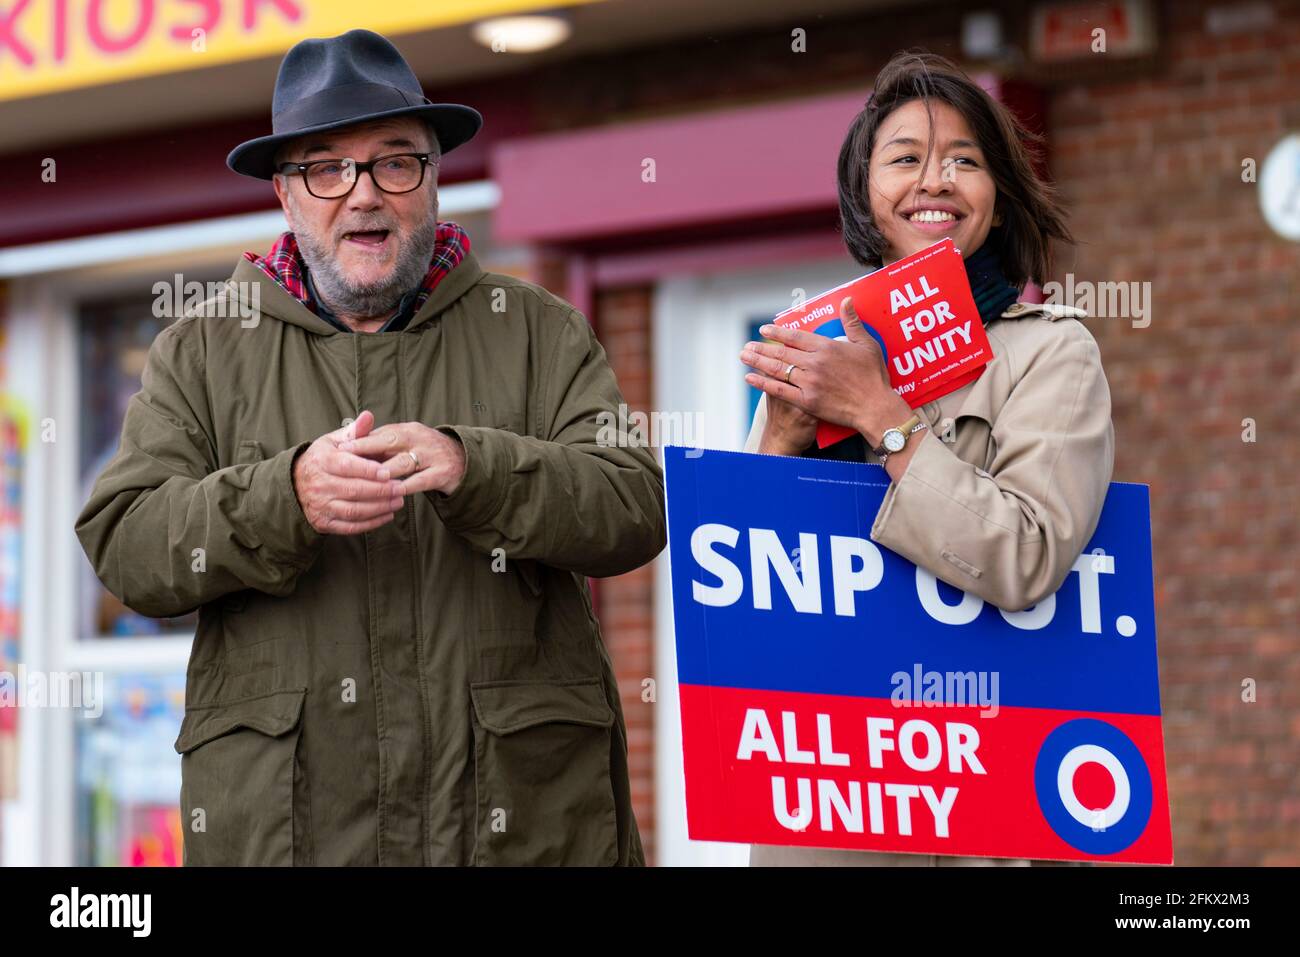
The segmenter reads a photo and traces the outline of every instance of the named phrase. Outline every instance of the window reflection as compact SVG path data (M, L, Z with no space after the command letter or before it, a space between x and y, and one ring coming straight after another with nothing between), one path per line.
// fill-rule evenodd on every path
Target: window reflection
M131 397L140 390L142 373L153 338L173 320L154 316L154 298L151 294L82 303L78 326L78 358L80 390L79 471L82 503L88 499L95 480L117 451L123 419ZM107 591L97 579L88 561L83 562L82 636L94 638L119 638L193 632L197 622L197 613L169 619L154 619L133 612Z
M179 806L180 761L172 746L184 712L185 676L124 674L105 678L103 712L94 720L76 716L77 776L77 866L178 866L182 861L182 830Z

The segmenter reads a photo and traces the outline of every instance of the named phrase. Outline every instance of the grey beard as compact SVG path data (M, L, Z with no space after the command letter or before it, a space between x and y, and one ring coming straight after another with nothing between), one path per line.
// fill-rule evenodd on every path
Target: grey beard
M312 276L313 283L329 310L337 315L366 318L381 318L393 313L402 297L417 286L427 273L436 245L436 206L433 214L416 228L400 250L396 267L388 279L377 284L359 285L351 281L340 268L337 261L317 238L303 233L295 234L301 255Z

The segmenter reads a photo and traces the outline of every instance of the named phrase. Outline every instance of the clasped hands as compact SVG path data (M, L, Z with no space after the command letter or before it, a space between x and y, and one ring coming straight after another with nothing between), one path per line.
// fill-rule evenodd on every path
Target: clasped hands
M354 535L386 525L402 507L407 494L429 490L450 494L458 487L465 471L465 452L458 439L416 422L390 424L374 429L374 414L365 409L351 424L317 438L296 460L293 467L293 487L309 524L320 534Z
M770 324L761 327L760 333L775 343L747 343L739 357L756 371L745 376L745 380L768 396L768 417L759 451L766 454L799 455L814 442L818 420L849 427L862 434L873 449L878 446L885 430L906 420L912 409L891 387L880 345L864 327L849 296L840 303L846 339L838 340L806 331L789 329Z

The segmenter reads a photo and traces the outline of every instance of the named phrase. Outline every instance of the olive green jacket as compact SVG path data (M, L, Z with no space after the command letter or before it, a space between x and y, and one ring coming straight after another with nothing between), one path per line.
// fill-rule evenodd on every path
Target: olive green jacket
M594 616L586 576L615 576L652 560L666 542L662 473L650 449L598 441L597 415L624 401L603 352L582 314L534 284L484 271L468 253L401 332L345 334L322 320L244 259L221 295L162 331L150 350L141 390L129 403L118 452L99 477L75 528L103 585L130 608L153 617L200 611L187 673L185 716L175 745L182 758L181 806L187 864L457 865L476 864L644 864L629 788L626 732L614 673ZM456 492L410 495L392 523L358 536L321 535L309 525L292 489L294 455L366 408L380 424L415 421L454 432L466 449L466 472ZM237 315L253 303L255 286L261 311L250 321Z

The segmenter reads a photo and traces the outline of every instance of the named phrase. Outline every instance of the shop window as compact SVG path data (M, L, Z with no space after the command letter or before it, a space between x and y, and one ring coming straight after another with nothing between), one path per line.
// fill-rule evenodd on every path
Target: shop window
M126 409L131 397L141 389L141 376L152 340L172 319L155 317L153 295L82 303L79 310L78 334L79 416L79 474L81 503L88 499L95 480L116 453ZM88 562L83 562L82 611L81 635L96 638L117 638L192 633L197 623L197 613L170 619L152 619L131 611L101 585Z
M122 674L105 676L101 702L102 712L92 719L76 718L77 781L76 786L77 844L74 863L80 866L179 866L182 862L182 825L179 808L180 764L172 746L184 713L185 676Z

